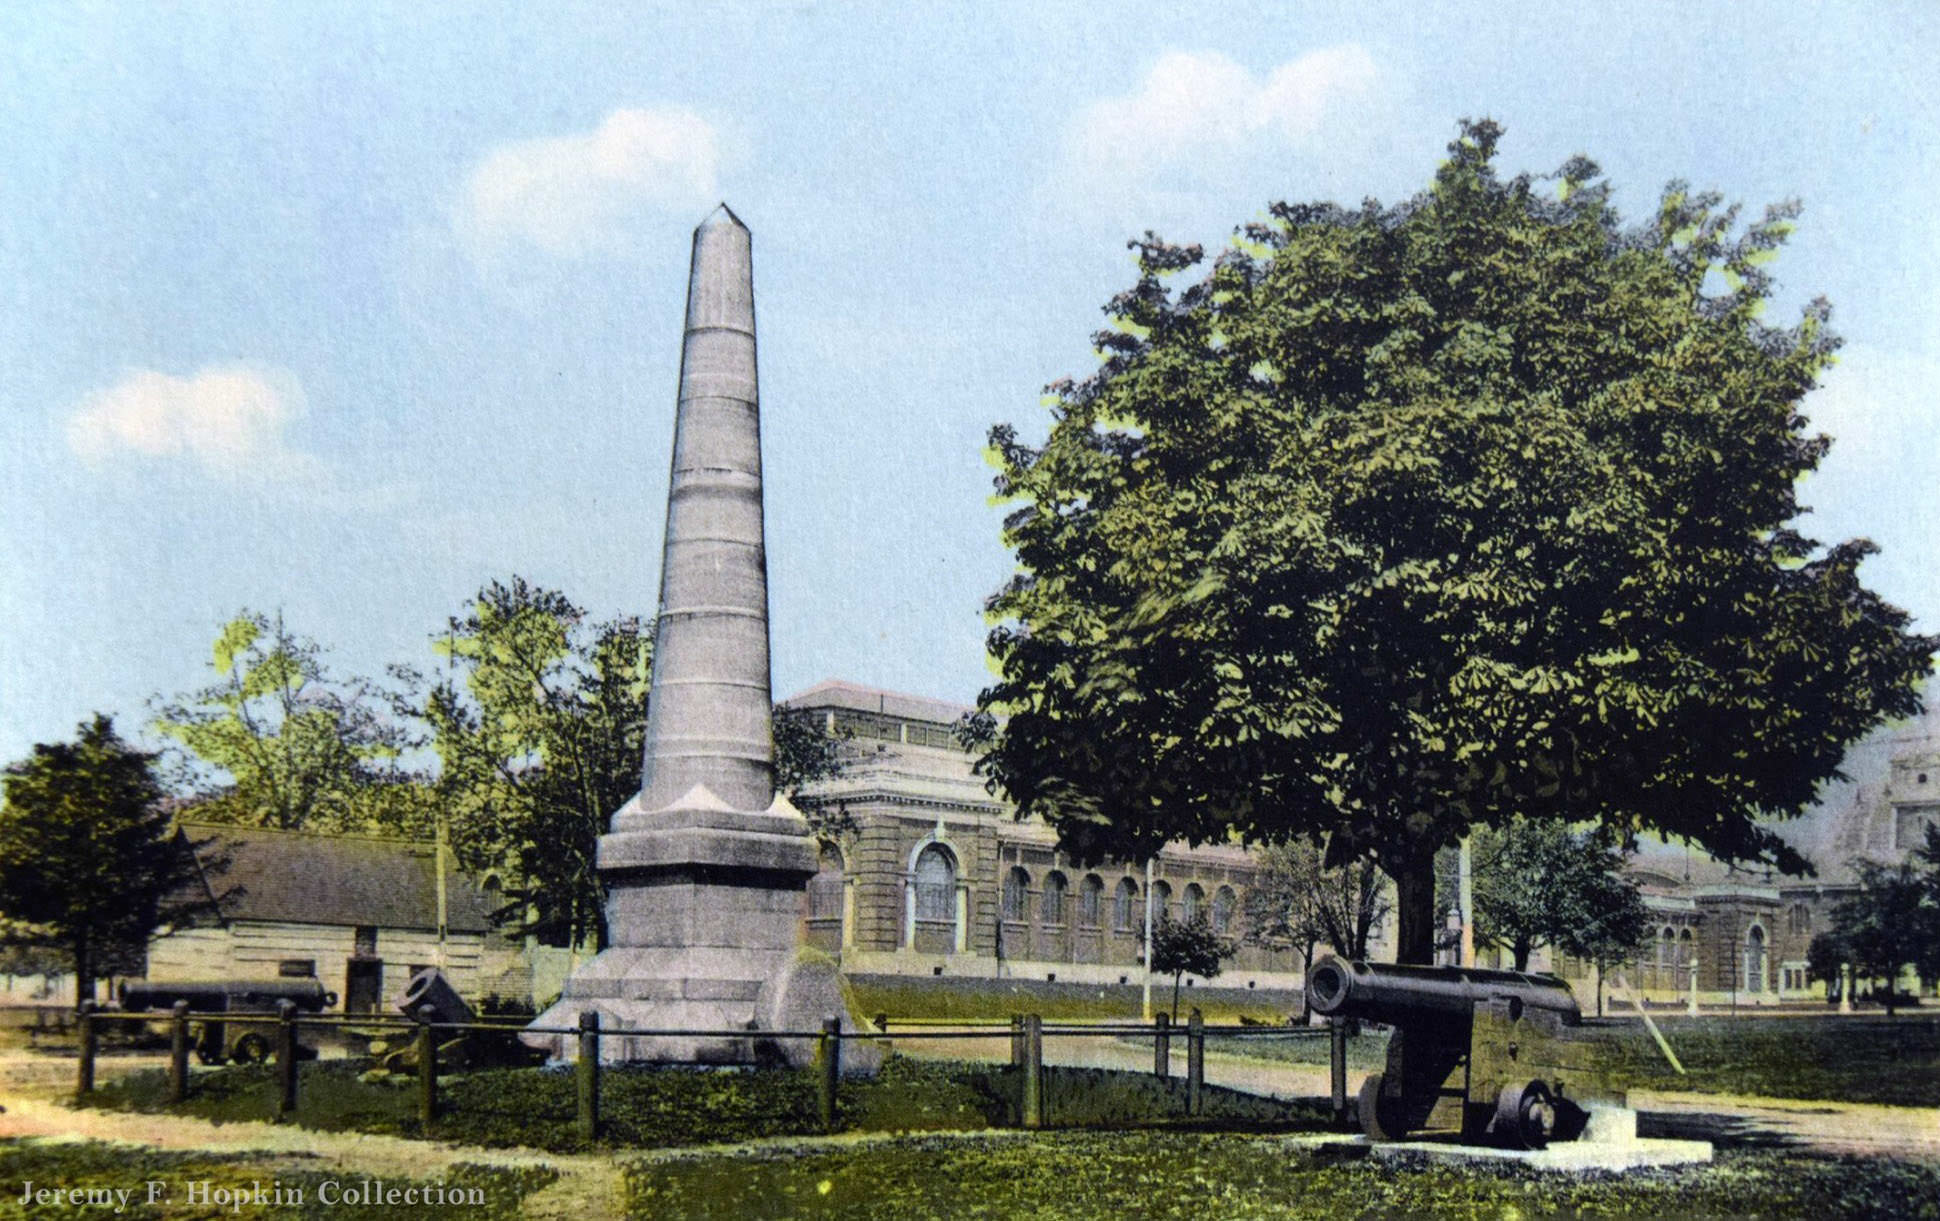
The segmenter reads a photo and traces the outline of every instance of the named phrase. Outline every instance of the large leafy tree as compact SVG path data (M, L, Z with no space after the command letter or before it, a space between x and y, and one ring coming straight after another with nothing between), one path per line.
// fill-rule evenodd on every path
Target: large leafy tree
M187 912L195 866L190 854L180 850L151 765L154 757L124 744L106 716L81 724L74 741L36 745L31 756L4 769L4 805L0 805L0 916L10 922L13 944L62 950L75 971L78 997L88 1000L103 969L137 963L154 927Z
M1807 431L1800 404L1835 351L1822 302L1783 329L1761 321L1790 207L1740 227L1737 209L1674 183L1642 226L1624 227L1594 164L1575 158L1550 181L1495 174L1497 127L1467 123L1427 192L1399 206L1276 205L1196 282L1175 293L1167 280L1201 262L1201 250L1141 240L1139 281L1111 302L1103 365L1085 381L1055 384L1049 437L1035 448L1003 425L990 438L1019 574L992 599L990 648L1001 675L980 700L999 720L982 767L1023 813L1049 819L1074 855L1145 858L1169 840L1275 842L1325 833L1336 861L1370 854L1396 879L1400 959L1432 957L1434 853L1473 826L1527 819L1597 823L1621 839L1652 828L1728 859L1810 868L1761 821L1802 811L1853 740L1885 718L1911 714L1935 644L1859 583L1864 540L1823 549L1796 531L1796 487L1829 443Z
M393 715L392 696L367 679L338 677L329 670L320 645L289 630L281 618L245 610L222 628L211 651L216 680L202 689L161 706L153 727L180 746L169 770L172 786L192 801L197 819L306 831L380 831L403 834L428 834L433 814L428 792L402 763L414 743L405 722Z
M1637 884L1623 873L1623 855L1591 834L1551 821L1516 820L1499 829L1481 829L1471 839L1476 943L1508 950L1515 970L1526 971L1532 951L1547 947L1604 965L1625 959L1641 940L1647 916Z
M449 818L451 845L461 863L472 869L506 868L512 877L504 921L553 944L604 943L603 896L596 869L596 845L609 817L638 787L650 674L651 636L632 618L592 624L565 595L516 578L482 588L468 613L452 619L437 645L452 663L424 700L424 716L442 766L436 787Z

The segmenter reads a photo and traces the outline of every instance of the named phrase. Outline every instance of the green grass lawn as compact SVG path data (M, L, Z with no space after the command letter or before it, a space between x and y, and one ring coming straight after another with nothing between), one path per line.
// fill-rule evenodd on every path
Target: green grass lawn
M1940 1217L1940 1169L1927 1165L1756 1152L1723 1154L1715 1165L1614 1175L1522 1174L1515 1170L1360 1160L1293 1146L1276 1137L1233 1133L1140 1132L908 1138L851 1149L771 1148L754 1153L634 1164L625 1172L633 1216L668 1218L829 1217L907 1221L923 1218L1167 1218L1292 1217L1326 1219L1399 1217L1528 1218L1650 1217L1931 1219Z
M268 1168L246 1156L167 1152L93 1142L0 1141L0 1217L87 1218L113 1215L123 1219L249 1217L265 1216L380 1220L402 1215L452 1221L493 1221L521 1217L520 1201L558 1178L553 1170L534 1167L509 1168L460 1163L438 1183L372 1179L348 1170ZM128 1206L23 1204L22 1193L29 1182L38 1188L130 1190ZM443 1187L445 1203L362 1204L366 1182L393 1189ZM234 1203L258 1184L283 1206L266 1209ZM191 1198L191 1184L207 1184L202 1203ZM148 1203L148 1182L160 1183L154 1204ZM475 1189L483 1196L483 1204L473 1204L465 1193Z
M806 1071L637 1068L602 1073L602 1130L598 1148L644 1148L703 1144L820 1133L815 1074ZM1186 1121L1184 1082L1087 1068L1048 1070L1045 1099L1050 1124L1096 1128L1165 1125L1286 1130L1319 1125L1325 1117L1315 1104L1282 1102L1233 1091L1207 1089L1203 1116ZM921 1061L892 1056L877 1079L844 1081L839 1098L841 1128L848 1131L893 1132L978 1129L1011 1125L1018 1081L1004 1066ZM442 1083L440 1116L432 1134L442 1139L492 1146L526 1145L558 1151L584 1148L575 1131L575 1081L568 1071L504 1068L452 1076ZM303 1065L296 1122L305 1127L420 1136L415 1088L407 1078L383 1084L360 1081L354 1061ZM178 1111L217 1121L272 1119L277 1084L273 1068L256 1065L197 1075L191 1097ZM164 1074L154 1071L132 1074L97 1091L90 1104L107 1109L170 1112Z
M1892 1018L1657 1018L1661 1030L1687 1071L1681 1077L1672 1069L1640 1022L1592 1026L1583 1033L1606 1047L1614 1075L1626 1087L1940 1108L1940 1019L1918 1015ZM1248 1037L1209 1037L1207 1050L1317 1066L1327 1064L1329 1046L1325 1037ZM1379 1070L1385 1060L1386 1034L1370 1030L1349 1043L1350 1074Z

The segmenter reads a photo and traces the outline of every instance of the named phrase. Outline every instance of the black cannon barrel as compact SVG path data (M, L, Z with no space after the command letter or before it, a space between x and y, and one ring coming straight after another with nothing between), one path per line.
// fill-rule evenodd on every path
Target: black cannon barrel
M188 1002L192 1009L207 1012L272 1011L278 1001L289 1000L301 1009L317 1013L335 1002L336 998L315 978L280 978L271 980L132 981L120 986L121 1007L131 1012L168 1008L179 1000Z
M1325 1016L1357 1018L1393 1025L1432 1013L1468 1017L1477 1003L1498 998L1519 999L1524 1005L1558 1012L1569 1026L1580 1020L1580 1012L1568 985L1552 976L1509 971L1371 963L1329 957L1316 964L1308 974L1307 995L1314 1011Z

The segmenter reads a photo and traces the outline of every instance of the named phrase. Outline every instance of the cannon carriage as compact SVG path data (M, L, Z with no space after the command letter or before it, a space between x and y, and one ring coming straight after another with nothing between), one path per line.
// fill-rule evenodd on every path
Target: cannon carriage
M178 1002L186 1002L191 1011L202 1014L274 1014L283 1000L291 1002L301 1011L317 1013L336 1003L338 997L313 978L281 978L270 980L135 981L122 984L119 998L123 1011L134 1013L169 1009ZM266 1028L257 1024L233 1024L212 1018L201 1021L194 1045L197 1056L204 1064L218 1064L233 1060L240 1063L259 1063L269 1058L272 1043Z
M1417 1132L1456 1132L1464 1142L1532 1149L1583 1135L1592 1105L1623 1106L1624 1096L1609 1085L1596 1047L1582 1035L1580 1011L1567 985L1553 976L1477 969L1376 964L1327 958L1312 968L1306 986L1313 1011L1337 1020L1356 1018L1393 1027L1385 1069L1368 1077L1359 1094L1359 1118L1364 1131L1375 1140L1395 1140Z

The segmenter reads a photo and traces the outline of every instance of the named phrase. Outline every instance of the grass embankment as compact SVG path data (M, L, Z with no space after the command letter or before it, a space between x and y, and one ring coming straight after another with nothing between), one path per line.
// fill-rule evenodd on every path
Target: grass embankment
M602 1133L594 1148L640 1148L684 1146L820 1133L814 1073L777 1069L737 1071L641 1068L608 1070L602 1074ZM914 1061L892 1056L877 1079L844 1081L838 1099L841 1127L847 1131L886 1132L982 1129L1010 1124L1018 1081L1005 1066ZM525 1145L559 1152L587 1148L575 1132L576 1087L570 1071L507 1069L454 1075L441 1082L441 1110L432 1134L441 1139L491 1146ZM1065 1126L1120 1127L1184 1123L1184 1084L1138 1074L1081 1069L1048 1069L1045 1098L1049 1122ZM307 1127L421 1137L411 1079L376 1084L359 1080L360 1062L324 1062L302 1066L296 1123ZM98 1091L90 1103L105 1109L182 1113L217 1121L262 1120L274 1117L276 1082L273 1068L256 1066L197 1075L190 1099L178 1108L169 1103L163 1073L135 1073ZM1204 1115L1191 1126L1270 1128L1312 1127L1324 1118L1317 1107L1208 1088Z
M1281 1217L1311 1218L1474 1217L1934 1218L1940 1217L1940 1168L1900 1163L1759 1153L1726 1155L1714 1166L1623 1174L1526 1176L1512 1168L1457 1167L1421 1162L1351 1161L1268 1136L1195 1133L1054 1133L1034 1137L912 1138L855 1149L770 1148L757 1153L634 1164L625 1171L632 1215L675 1218L838 1217L890 1221L950 1217L1166 1218Z
M864 1015L886 1014L892 1019L920 1019L938 1021L1004 1021L1014 1014L1035 1013L1049 1021L1141 1021L1143 990L1136 985L1095 985L1046 980L855 975L845 980L857 1012ZM1181 991L1181 1013L1196 1005L1208 1022L1235 1023L1243 1020L1279 1024L1301 1009L1298 991L1202 986ZM1170 1009L1171 989L1154 984L1154 1003Z
M436 1182L381 1179L348 1171L294 1169L286 1162L266 1166L259 1156L149 1150L118 1144L0 1140L0 1217L75 1218L115 1215L124 1219L282 1216L376 1221L401 1216L458 1221L491 1221L521 1217L521 1200L558 1179L552 1169L458 1164ZM126 1205L119 1199L106 1203L22 1203L27 1184L39 1189L128 1190ZM264 1209L249 1203L257 1187L278 1206ZM385 1204L381 1191L398 1192ZM148 1183L157 1184L151 1204Z
M1583 1033L1606 1047L1612 1073L1625 1088L1716 1093L1940 1108L1940 1018L1657 1018L1658 1025L1687 1071L1681 1076L1673 1070L1640 1022L1590 1026ZM1329 1057L1326 1038L1291 1036L1209 1037L1209 1051L1324 1067ZM1349 1042L1349 1068L1354 1075L1380 1069L1384 1062L1387 1034L1370 1030Z

